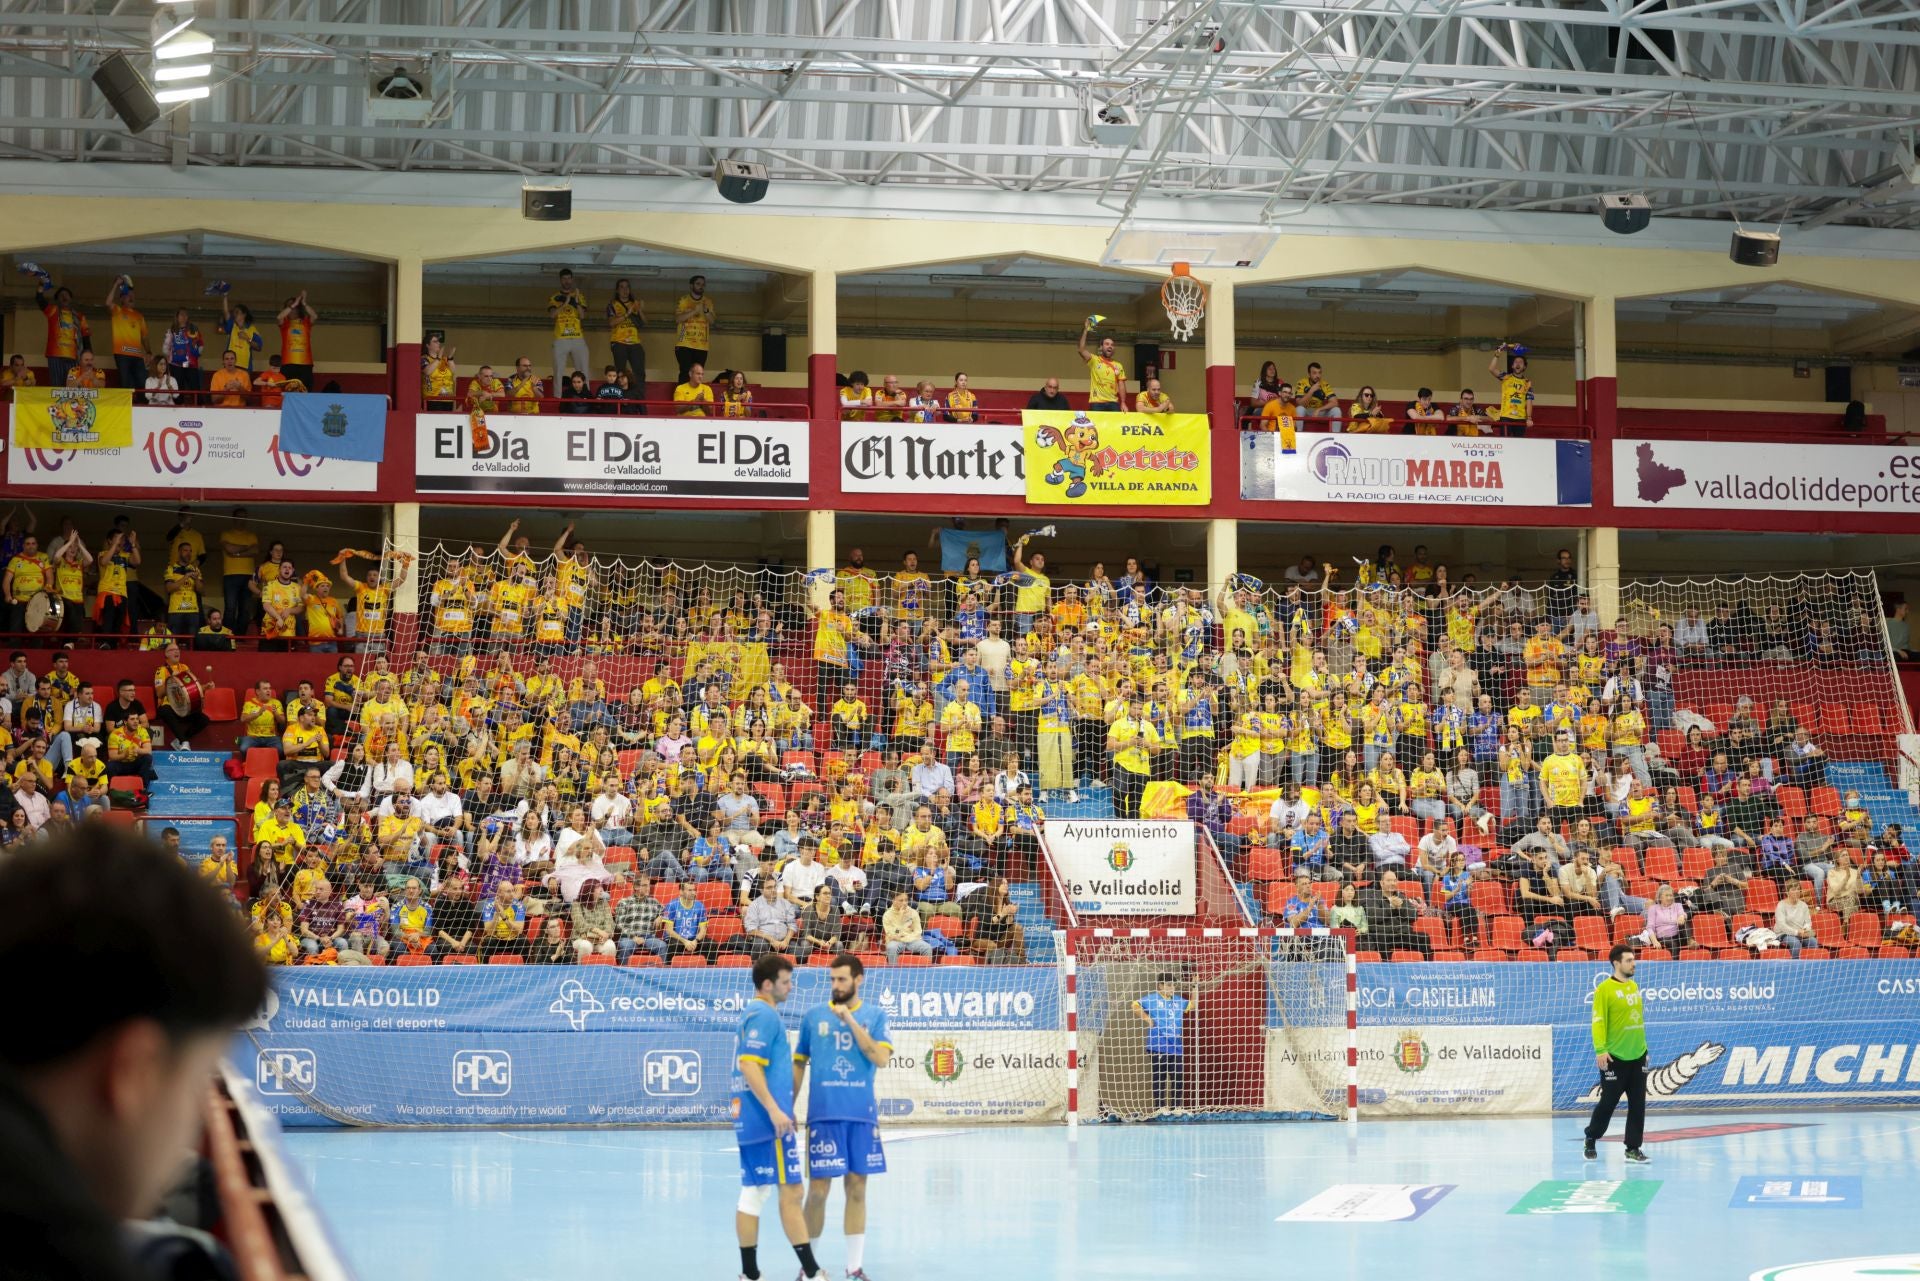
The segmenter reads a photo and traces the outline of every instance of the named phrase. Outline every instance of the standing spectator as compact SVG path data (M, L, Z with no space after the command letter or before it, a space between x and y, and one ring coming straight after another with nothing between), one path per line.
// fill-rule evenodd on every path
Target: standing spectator
M1089 340L1094 322L1090 316L1084 325L1078 341L1077 354L1088 370L1089 386L1087 410L1091 412L1118 412L1121 408L1121 390L1127 380L1125 367L1116 357L1116 344L1111 336L1100 338L1097 350L1089 351Z
M140 388L144 383L147 370L147 326L144 316L134 307L134 290L129 276L119 275L110 286L104 304L109 311L112 354L119 387L133 389Z
M712 327L718 317L714 304L707 292L707 277L697 273L689 278L688 291L675 302L675 356L678 369L677 380L685 384L694 365L704 365L708 358Z
M285 381L299 381L309 392L314 390L314 365L313 329L318 323L318 314L308 303L307 293L304 289L287 300L277 317L281 343L279 372Z
M612 368L628 376L633 398L645 399L646 365L641 333L646 323L644 305L634 296L630 280L623 277L615 281L612 295L605 309L608 323Z
M4 628L8 633L21 634L26 632L25 615L27 606L35 595L50 590L53 584L53 567L50 558L40 552L37 536L28 532L21 540L19 551L5 562L4 579L0 583L0 593L6 604ZM15 710L19 709L21 700L15 699Z
M1556 551L1555 567L1549 576L1546 590L1548 615L1554 631L1558 633L1567 628L1570 616L1575 612L1575 602L1580 596L1579 576L1570 548L1561 548ZM1582 628L1568 634L1568 641L1576 647L1581 643L1586 629ZM1594 631L1598 629L1597 615L1592 618Z
M200 387L201 361L204 340L200 331L190 318L185 308L177 310L172 324L162 337L160 355L165 361L167 371L182 391L198 391Z
M48 369L48 386L56 388L69 386L68 377L78 362L81 353L90 342L90 327L85 316L75 307L72 291L64 286L53 288L50 278L43 273L38 276L35 304L45 317L47 324L45 351Z
M1534 396L1531 381L1527 376L1528 358L1509 343L1502 343L1489 362L1488 371L1499 380L1498 397L1492 417L1493 422L1501 429L1500 434L1508 436L1524 436L1533 425Z
M231 302L229 293L223 288L220 292L223 313L219 328L225 337L224 351L234 353L234 367L244 373L251 374L257 353L263 349L263 341L254 324L250 308L245 305Z
M224 618L236 634L244 634L249 626L250 585L258 567L260 541L257 533L249 527L247 508L233 508L230 525L216 536L222 555L222 579L224 594Z
M584 335L585 329L586 303L570 269L563 269L558 276L558 288L548 299L547 313L552 323L553 384L557 389L566 386L569 367L584 373L589 369L589 355Z

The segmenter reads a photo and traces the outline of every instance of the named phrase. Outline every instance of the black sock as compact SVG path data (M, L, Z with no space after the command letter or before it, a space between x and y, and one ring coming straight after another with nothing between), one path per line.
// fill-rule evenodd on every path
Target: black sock
M750 1281L759 1281L760 1273L757 1262L757 1246L739 1246L742 1264L742 1274Z
M807 1242L803 1242L794 1246L797 1255L805 1277L811 1278L820 1270L814 1256L811 1244Z

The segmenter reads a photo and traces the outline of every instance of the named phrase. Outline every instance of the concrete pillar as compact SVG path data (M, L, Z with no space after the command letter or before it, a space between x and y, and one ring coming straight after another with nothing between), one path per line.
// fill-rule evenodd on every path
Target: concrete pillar
M1621 606L1621 572L1618 528L1597 526L1591 530L1586 540L1588 555L1588 589L1603 626L1610 628L1615 625Z
M395 549L415 557L412 569L395 593L393 609L396 614L418 614L422 591L419 572L424 568L420 538L420 524L421 504L414 502L392 504L387 522L389 537Z
M832 569L837 566L837 550L835 512L830 509L813 509L806 513L806 543L807 565L809 569L825 568Z
M811 272L808 295L809 354L808 359L808 412L811 425L809 455L811 492L814 502L832 502L840 493L840 410L836 380L837 358L837 273L829 268ZM832 522L830 510L827 515L826 560L812 560L813 540L809 535L810 563L815 566L833 566Z
M1210 601L1216 598L1221 587L1238 572L1238 521L1233 519L1212 519L1207 522L1206 537L1206 595Z

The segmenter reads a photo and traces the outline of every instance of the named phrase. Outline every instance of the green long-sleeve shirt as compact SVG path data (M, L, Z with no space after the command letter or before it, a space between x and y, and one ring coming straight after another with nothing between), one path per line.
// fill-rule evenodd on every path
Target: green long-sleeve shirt
M1609 976L1594 990L1592 1002L1592 1033L1595 1052L1629 1060L1643 1057L1647 1051L1644 1023L1644 1008L1637 983L1630 979L1623 981Z

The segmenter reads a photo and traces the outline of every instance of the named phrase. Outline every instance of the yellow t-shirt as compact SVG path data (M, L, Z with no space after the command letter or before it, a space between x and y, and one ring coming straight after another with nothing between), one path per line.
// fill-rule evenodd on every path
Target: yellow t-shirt
M258 534L249 529L229 528L217 535L222 548L222 572L224 576L250 576L256 570L259 545ZM230 544L243 549L237 554L228 552L225 547Z
M296 723L288 726L282 737L283 753L288 759L316 762L326 758L329 742L325 729L319 725L308 728Z
M1556 753L1548 756L1540 763L1539 772L1549 804L1556 807L1572 807L1581 804L1586 774L1583 759L1576 753L1569 752L1565 754Z
M17 602L24 601L45 589L50 564L45 557L37 554L31 557L22 554L14 557L6 566L13 576L13 599Z
M1114 762L1117 767L1135 775L1147 775L1150 769L1149 750L1164 743L1162 736L1150 721L1122 716L1109 727L1109 741L1115 752Z
M697 300L690 294L684 294L676 302L676 346L702 351L709 348L710 329L715 313L710 297L704 294Z
M1051 586L1050 578L1029 568L1025 572L1025 581L1016 590L1015 613L1039 614L1046 610L1050 598Z
M139 357L144 359L147 353L147 325L143 315L132 307L113 305L110 309L113 354L117 357Z
M638 326L641 304L636 300L621 300L616 298L609 301L606 310L610 326L609 341L621 345L639 345L641 341Z
M1126 370L1121 362L1104 356L1096 352L1089 355L1087 363L1089 379L1089 390L1088 399L1090 404L1118 403L1120 399L1120 387L1126 380Z
M941 713L940 722L945 734L946 750L952 754L971 754L975 749L975 736L981 726L981 715L979 705L970 700L962 701L956 700L948 703Z
M553 310L553 336L557 339L566 339L582 337L584 332L582 311L568 295L558 292L550 296L549 305Z
M835 610L821 610L818 616L815 638L814 657L816 662L825 662L843 667L847 665L848 636L853 626L850 616L843 612Z
M688 406L680 411L681 416L708 416L708 409L714 402L713 392L710 384L698 384L682 383L675 387L673 397L674 403Z

